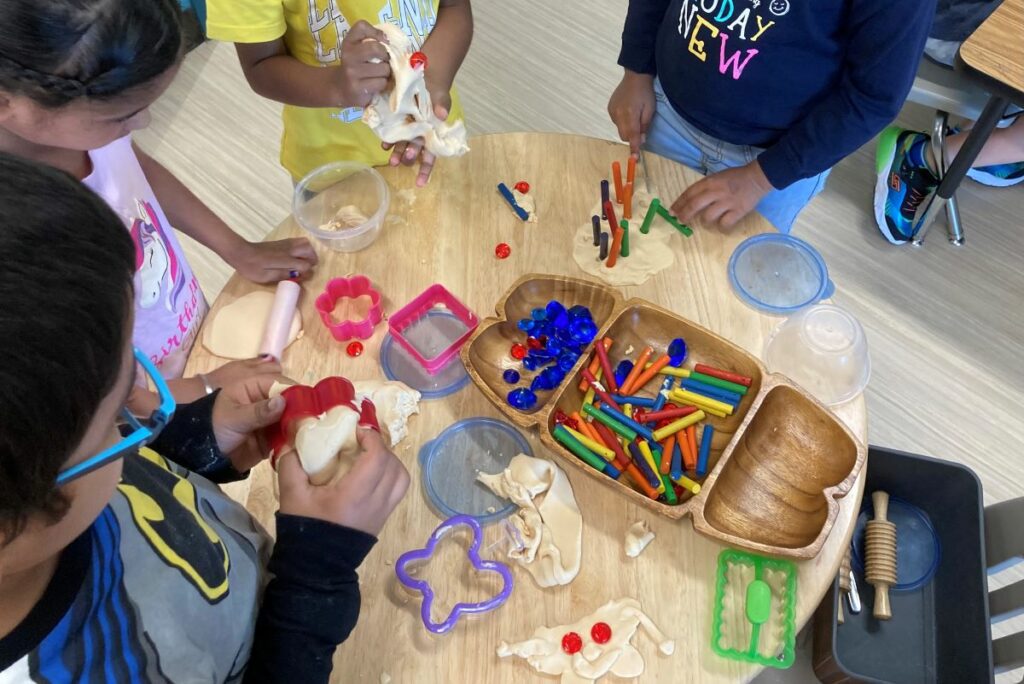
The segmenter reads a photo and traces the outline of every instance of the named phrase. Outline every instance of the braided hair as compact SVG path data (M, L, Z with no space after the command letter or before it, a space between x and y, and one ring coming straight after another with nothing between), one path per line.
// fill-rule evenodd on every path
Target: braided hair
M110 99L151 81L175 65L181 56L183 39L176 0L1 0L0 5L0 91L26 96L47 107L59 107L79 98Z

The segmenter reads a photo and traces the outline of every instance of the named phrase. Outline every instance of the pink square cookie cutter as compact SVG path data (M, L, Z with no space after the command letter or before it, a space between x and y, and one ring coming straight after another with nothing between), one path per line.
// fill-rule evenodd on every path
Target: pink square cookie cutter
M389 317L389 332L397 343L421 366L430 374L435 374L444 367L452 359L478 326L479 321L476 315L441 284L434 284ZM448 345L432 356L425 356L407 336L406 332L413 326L426 318L433 311L442 311L449 313L462 322L466 329Z
M324 292L319 295L315 301L315 307L322 321L337 341L345 341L353 338L366 339L372 336L375 327L383 319L383 312L380 292L373 287L371 281L365 276L357 275L350 277L340 277L331 279L327 284ZM359 320L336 320L333 313L339 301L346 299L354 300L364 295L370 298L370 307L365 317Z

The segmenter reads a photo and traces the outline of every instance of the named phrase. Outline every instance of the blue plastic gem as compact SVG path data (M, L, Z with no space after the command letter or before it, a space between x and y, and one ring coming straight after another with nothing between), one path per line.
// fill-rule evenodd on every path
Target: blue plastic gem
M558 366L562 371L567 372L571 369L579 358L579 354L573 351L567 351L558 356Z
M627 359L620 362L614 372L615 379L617 384L621 385L630 372L632 371L634 366L633 362Z
M565 372L561 370L558 366L552 366L542 371L535 379L533 383L539 385L540 389L549 390L553 389L561 383L565 376Z
M538 307L533 309L531 313L531 317L536 321L546 321L547 317L546 309Z
M520 319L517 324L518 329L524 332L529 333L533 330L537 323L531 319Z
M561 303L556 300L552 300L546 305L547 320L553 320L557 318L562 314L566 313L566 309Z
M548 350L547 349L536 349L531 349L527 355L540 361L543 360L547 360L553 358L555 355Z
M551 388L545 386L545 382L542 377L542 375L537 375L532 381L530 385L530 390L534 392L544 391Z
M565 329L569 326L570 322L570 318L566 312L562 311L561 313L557 315L554 319L551 319L552 324L555 329Z
M675 338L669 345L667 351L668 355L670 358L670 365L677 367L681 365L685 361L687 354L687 346L685 342L682 338Z
M580 344L586 344L592 341L598 332L598 328L590 318L576 318L570 325L570 334L573 341Z
M534 371L538 366L538 359L532 356L528 356L524 358L523 357L522 361L524 368L529 371Z
M513 407L522 410L526 410L531 408L536 405L537 401L536 394L529 389L520 387L513 390L508 394L507 399L508 403Z
M564 350L566 346L563 341L554 336L550 336L547 341L546 350L553 355L558 355Z
M504 381L509 384L515 384L520 381L520 376L519 372L513 369L508 369L504 371L503 376Z
M581 318L592 319L591 311L588 308L581 305L575 305L568 310L568 315L571 321Z

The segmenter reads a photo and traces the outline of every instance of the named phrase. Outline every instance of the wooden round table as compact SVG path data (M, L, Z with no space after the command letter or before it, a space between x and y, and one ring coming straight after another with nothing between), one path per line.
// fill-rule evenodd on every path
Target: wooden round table
M688 518L674 523L635 506L610 489L567 468L584 521L583 569L570 585L540 590L524 570L516 568L514 595L498 611L461 624L445 637L431 637L420 623L418 599L406 596L394 576L394 561L402 552L420 547L440 521L424 500L416 456L421 446L456 421L473 416L502 417L472 384L444 399L422 401L407 438L394 449L412 474L413 485L360 570L362 609L357 628L336 653L333 682L376 681L386 672L396 684L556 681L554 677L538 674L522 659L496 657L498 642L528 639L536 627L573 623L612 599L633 597L677 645L673 656L662 656L651 639L639 632L633 641L647 662L642 681L707 683L750 679L760 668L720 658L710 650L715 565L722 546L694 533ZM397 309L434 282L443 283L482 318L492 315L496 300L525 272L585 276L572 258L572 234L587 220L598 196L598 180L608 177L612 160L624 161L628 153L622 144L576 136L555 134L501 134L473 138L471 152L462 158L440 161L427 188L414 189L414 173L407 169L381 169L393 191L390 215L380 240L362 252L347 255L318 247L320 265L305 287L300 305L306 333L283 354L285 373L306 385L333 374L355 379L382 377L377 353L388 326L381 324L360 357L351 359L321 324L312 303L330 277L365 273L382 291L387 313ZM621 294L646 298L707 327L760 357L765 339L779 319L757 314L731 293L726 271L727 260L740 240L773 228L756 214L728 233L696 226L694 237L685 241L673 267ZM817 559L799 563L797 627L805 624L834 578L851 537L864 486L862 473L842 503L834 528ZM276 507L273 476L265 463L231 492L271 531ZM698 173L649 153L646 157L651 193L668 201L699 178ZM531 184L540 222L525 225L515 217L494 188L500 180L510 185L525 178ZM427 568L432 577L450 576L445 586L452 600L483 590L451 566L466 567L452 552ZM638 559L626 559L622 544L627 528L638 520L647 520L657 537ZM837 412L859 438L866 441L866 409L860 397ZM261 288L234 275L209 314L244 294ZM203 372L224 363L196 344L186 372ZM278 239L303 234L289 217L267 239ZM510 258L497 260L493 249L502 241L512 246ZM548 455L535 434L527 434L537 457ZM500 538L499 525L486 528L486 544Z

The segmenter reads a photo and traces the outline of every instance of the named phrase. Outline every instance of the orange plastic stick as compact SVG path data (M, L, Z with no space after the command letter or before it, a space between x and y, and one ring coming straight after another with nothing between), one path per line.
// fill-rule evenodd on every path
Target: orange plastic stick
M688 456L685 460L686 469L692 472L696 470L698 451L697 452L696 431L696 426L689 426L686 431Z
M624 192L624 186L622 178L621 166L620 162L616 161L612 165L612 171L615 190L615 201L620 204L623 202Z
M620 388L620 394L627 396L633 394L643 387L637 383L638 378L642 376L647 362L654 351L650 346L646 346L639 355L633 367Z
M615 231L612 245L606 264L607 267L611 268L615 266L621 247L622 237L624 233L623 228L619 228Z
M659 495L657 491L651 487L645 477L631 461L626 467L626 471L630 476L634 482L646 496L653 500L657 500Z
M664 475L668 475L670 471L672 457L677 435L673 434L668 437L662 444L662 456L659 465L659 472Z
M627 182L624 188L623 211L623 217L629 221L632 217L632 202L634 187L632 182Z
M589 438L599 442L602 442L598 434L593 430L592 426L583 419L578 412L574 412L571 416L574 420L576 420L579 427L579 431Z
M634 184L635 188L635 175L637 163L637 158L631 154L627 163L627 178L626 180L627 184Z
M632 383L629 388L631 394L639 391L670 362L670 358L666 355L657 360L641 373L638 376Z
M595 352L588 368L592 374L594 374L600 381L601 375L600 360ZM589 388L589 381L583 379L579 384L580 391L586 392ZM613 341L612 338L606 337L603 340L603 345L606 351L609 349Z

